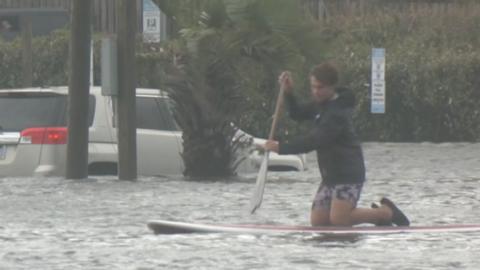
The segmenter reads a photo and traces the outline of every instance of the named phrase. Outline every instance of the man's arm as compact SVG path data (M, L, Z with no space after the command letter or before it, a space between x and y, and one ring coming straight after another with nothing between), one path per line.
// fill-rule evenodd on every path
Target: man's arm
M315 127L311 132L306 135L299 138L295 139L288 143L280 142L277 149L279 154L293 154L306 153L331 144L336 140L341 133L344 127L344 119L339 115L333 115L322 124Z

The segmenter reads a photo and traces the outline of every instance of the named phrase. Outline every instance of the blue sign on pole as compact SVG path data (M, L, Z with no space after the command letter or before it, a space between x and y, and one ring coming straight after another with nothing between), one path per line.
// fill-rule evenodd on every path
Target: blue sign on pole
M385 113L385 103L386 99L385 82L385 48L373 48L372 53L372 66L371 89L371 113L380 114Z

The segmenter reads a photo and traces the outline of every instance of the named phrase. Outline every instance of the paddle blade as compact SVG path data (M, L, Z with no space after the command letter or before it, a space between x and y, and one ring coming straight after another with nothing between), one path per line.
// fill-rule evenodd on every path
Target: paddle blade
M268 168L269 151L266 151L258 174L257 176L255 188L253 195L250 201L250 213L253 214L260 206L262 202L265 184L267 176Z

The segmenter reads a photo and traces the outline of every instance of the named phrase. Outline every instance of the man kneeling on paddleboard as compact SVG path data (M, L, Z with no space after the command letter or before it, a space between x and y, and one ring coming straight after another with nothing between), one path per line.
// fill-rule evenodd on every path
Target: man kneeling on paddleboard
M350 226L363 223L370 223L378 225L386 225L409 226L409 220L388 198L382 198L380 207L374 204L371 208L356 208L365 179L365 169L362 148L352 125L352 114L354 107L354 95L349 89L336 86L338 81L338 73L335 67L327 62L313 68L310 74L310 81L312 101L306 104L299 104L293 94L293 81L289 72L284 72L279 76L279 81L285 92L285 97L291 118L298 121L309 120L314 122L314 126L308 134L287 143L270 140L264 145L264 149L283 154L294 154L305 153L316 150L322 181L314 199L311 212L311 226L325 226L329 225L342 226Z

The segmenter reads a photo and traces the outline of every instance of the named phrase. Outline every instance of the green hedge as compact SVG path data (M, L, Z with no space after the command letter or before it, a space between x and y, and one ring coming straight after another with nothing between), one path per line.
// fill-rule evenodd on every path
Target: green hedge
M65 31L58 31L50 35L36 38L34 38L32 46L33 52L33 86L67 85L68 63L68 50L69 32ZM0 88L9 88L20 87L23 85L22 80L22 59L21 42L19 38L11 42L7 42L0 40Z
M367 17L361 16L340 18L321 27L324 34L328 36L332 46L331 55L340 67L344 83L356 91L358 103L355 121L358 130L364 140L387 141L476 141L480 140L480 52L480 3L467 7L446 10L441 16L427 10L413 15L407 12L385 11L374 13ZM370 89L371 51L373 47L386 47L386 115L370 115Z
M51 86L68 85L68 70L69 44L70 32L67 30L59 30L48 35L40 37L34 38L32 43L33 55L33 86L37 87L46 86ZM21 39L16 39L11 42L3 41L0 37L0 89L15 88L22 87L22 62ZM159 69L164 61L169 61L171 53L163 51L162 46L143 44L139 43L137 50L137 73L139 85L143 87L158 87L158 79ZM101 82L100 51L100 35L94 36L94 84L98 86Z

